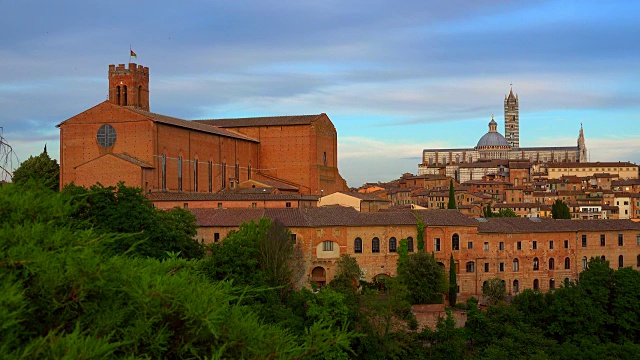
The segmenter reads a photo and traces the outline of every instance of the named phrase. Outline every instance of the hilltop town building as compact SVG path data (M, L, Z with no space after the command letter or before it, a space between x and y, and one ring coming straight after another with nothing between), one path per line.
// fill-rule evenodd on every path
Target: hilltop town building
M87 186L100 182L104 185L113 185L122 180L127 185L141 187L146 192L173 192L214 193L222 189L233 188L242 182L253 179L270 180L289 185L302 195L325 195L348 189L346 183L339 173L337 165L337 132L327 114L206 120L190 121L150 112L149 99L149 68L130 63L127 69L124 64L108 66L109 99L59 124L60 140L61 186L71 183ZM174 197L180 201L185 201L185 197Z
M504 281L508 292L513 295L525 289L547 291L558 287L566 281L575 281L591 257L598 257L608 260L613 268L630 266L640 270L640 224L629 220L559 220L532 218L470 218L454 210L432 210L360 212L351 207L327 206L292 209L192 209L199 225L198 238L208 243L223 240L230 231L238 229L242 222L266 217L277 220L290 229L292 238L304 253L307 280L322 284L330 282L336 273L338 260L341 254L348 254L357 260L367 281L386 276L395 276L400 241L407 238L409 253L418 251L417 218L424 223L424 252L433 253L440 265L448 272L450 255L454 257L460 299L481 295L484 282L497 276Z
M587 151L582 126L580 130L576 146L540 147L520 147L519 118L519 102L518 95L511 90L508 96L505 96L504 105L505 137L497 131L497 122L492 118L489 124L489 131L480 138L476 146L472 148L430 149L423 150L422 162L418 167L418 174L441 174L449 176L460 182L471 180L480 180L482 176L493 171L501 165L498 161L506 162L516 160L525 160L532 163L587 162ZM484 167L482 163L488 163Z

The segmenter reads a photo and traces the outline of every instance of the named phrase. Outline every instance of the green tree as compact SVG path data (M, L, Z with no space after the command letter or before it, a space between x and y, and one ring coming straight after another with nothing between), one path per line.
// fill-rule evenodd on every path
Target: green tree
M568 205L558 198L552 205L552 218L555 219L571 219L571 214Z
M447 209L457 209L456 201L455 196L455 192L452 178L450 181L449 190L449 196Z
M417 222L417 226L416 224L417 230L417 248L419 252L423 252L425 248L424 237L424 233L426 228L424 223L416 216Z
M358 286L363 275L363 273L358 263L356 258L352 257L348 254L342 254L337 264L337 268L336 277L344 277L350 281L354 286Z
M494 216L494 214L491 209L491 205L489 202L486 207L483 210L483 214L485 218L489 218Z
M405 285L409 291L408 298L411 304L419 304L442 303L442 293L447 291L444 273L441 266L437 262L432 254L424 252L418 252L408 256L406 261L398 265L397 272L399 281Z
M455 306L457 299L457 295L458 289L457 291L458 284L457 286L456 266L455 261L452 254L450 255L449 278L449 293L448 291L449 299L449 306Z
M58 191L60 186L59 180L60 176L60 167L56 159L51 159L47 152L45 144L44 152L37 156L31 156L23 162L20 165L13 173L12 182L16 184L23 185L30 181L30 180L42 183L51 190Z
M491 217L518 217L514 210L510 209L502 209L497 212L492 213Z
M257 290L252 288L238 289L230 282L210 282L195 269L196 260L170 258L163 260L106 255L103 251L103 244L116 241L123 235L108 233L99 234L92 229L82 229L82 224L69 221L69 215L75 211L68 195L41 188L26 189L10 184L0 188L0 264L0 348L4 358L228 358L331 358L338 351L346 352L355 334L320 319L296 334L276 324L268 324L250 307L244 305L244 298Z
M69 184L62 191L73 200L74 208L71 218L75 223L86 228L93 228L99 233L115 233L124 234L116 241L104 245L106 250L114 254L126 254L133 256L153 257L159 259L165 258L168 253L177 253L184 258L200 258L205 254L202 245L195 239L196 231L195 217L185 209L175 208L169 211L155 209L140 188L125 186L122 182L113 187L105 187L99 184L93 186L89 189Z
M505 283L501 278L495 277L487 280L482 289L483 293L488 299L491 304L495 304L506 299L507 295L506 287Z

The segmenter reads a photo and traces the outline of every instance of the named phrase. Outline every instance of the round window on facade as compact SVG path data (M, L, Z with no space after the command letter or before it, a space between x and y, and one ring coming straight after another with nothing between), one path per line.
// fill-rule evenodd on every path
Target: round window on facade
M98 130L97 135L97 141L100 147L109 147L113 146L116 140L116 131L110 124L106 124L101 126Z

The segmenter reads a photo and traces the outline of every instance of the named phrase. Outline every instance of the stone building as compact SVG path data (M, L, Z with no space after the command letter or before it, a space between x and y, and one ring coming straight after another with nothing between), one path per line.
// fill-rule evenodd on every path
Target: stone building
M89 186L98 182L104 185L113 185L122 180L128 185L140 187L146 192L175 192L214 193L222 189L235 187L240 183L253 179L272 180L292 186L301 194L324 195L347 189L346 183L339 173L337 165L337 132L327 114L190 121L150 112L149 99L149 68L130 63L127 69L124 64L108 66L109 99L60 123L60 186L73 182L77 185Z
M480 138L476 146L472 148L428 149L423 150L422 162L418 167L418 175L442 173L442 168L446 167L446 175L454 178L460 182L471 180L478 180L474 171L470 171L478 162L499 160L503 161L516 160L525 160L532 163L581 162L587 161L587 153L583 130L581 126L576 146L540 147L520 147L519 122L519 103L518 96L511 91L504 101L505 131L505 137L496 130L498 125L493 116L489 124L489 131ZM458 171L460 167L467 168L466 172Z
M580 221L531 218L470 218L454 210L389 211L374 213L359 212L351 207L330 206L293 209L191 209L198 223L198 238L208 242L222 241L230 231L237 229L243 221L257 220L261 217L276 219L290 229L293 238L304 254L307 279L322 284L329 282L336 274L338 260L341 254L348 254L357 260L364 274L364 280L371 281L382 276L395 276L400 240L407 239L410 253L418 250L417 218L424 223L424 250L432 254L448 273L450 255L454 257L460 299L481 295L484 281L497 277L504 280L508 292L513 295L525 289L551 290L567 280L575 281L591 257L600 257L610 261L610 266L614 268L629 266L640 270L640 224L629 220L584 220Z

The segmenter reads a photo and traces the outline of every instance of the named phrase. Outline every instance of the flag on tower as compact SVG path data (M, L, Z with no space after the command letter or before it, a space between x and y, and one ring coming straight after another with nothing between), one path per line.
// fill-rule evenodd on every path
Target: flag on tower
M130 57L137 58L137 54L131 49L130 50Z

